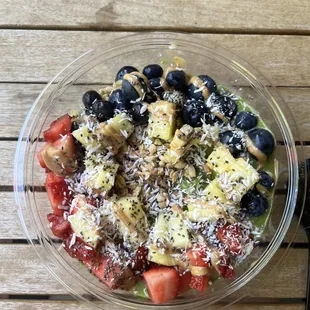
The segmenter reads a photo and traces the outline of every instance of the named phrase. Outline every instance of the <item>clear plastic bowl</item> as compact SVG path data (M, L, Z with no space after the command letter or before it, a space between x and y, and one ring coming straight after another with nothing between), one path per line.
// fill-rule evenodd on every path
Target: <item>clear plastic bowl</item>
M305 185L298 183L298 163L304 161L302 150L295 147L295 141L302 141L297 128L289 109L270 82L259 72L239 57L213 43L204 41L192 35L169 33L144 33L138 35L126 36L82 55L70 64L48 83L30 109L21 131L16 152L15 165L15 197L21 222L28 239L44 264L55 278L71 291L74 297L90 302L94 307L101 308L102 304L109 302L127 307L143 309L164 307L174 309L181 309L201 305L210 305L237 291L256 276L271 259L280 245L289 227L293 215L297 197L298 187ZM80 109L82 93L89 89L97 89L106 84L111 84L118 69L125 65L132 65L141 69L148 63L172 62L173 56L182 56L187 62L187 70L192 74L209 74L219 83L224 85L244 99L258 112L274 134L277 142L275 153L279 163L279 174L274 201L267 225L262 237L263 244L255 248L249 256L237 269L238 278L231 280L217 280L207 292L181 296L167 305L154 305L149 301L121 291L110 291L84 268L77 260L73 259L64 251L60 241L52 235L46 216L52 210L43 186L45 178L45 172L39 165L36 155L42 144L42 133L54 119L73 109ZM282 191L287 186L286 197Z

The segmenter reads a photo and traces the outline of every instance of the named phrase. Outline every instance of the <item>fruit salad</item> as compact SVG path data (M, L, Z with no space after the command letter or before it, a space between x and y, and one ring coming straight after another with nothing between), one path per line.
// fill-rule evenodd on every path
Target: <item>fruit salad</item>
M52 233L62 240L64 249L71 257L80 261L95 276L111 290L122 289L150 299L157 304L173 301L179 295L197 292L208 293L208 288L219 278L229 279L237 276L238 265L251 253L263 230L272 202L276 174L274 153L275 139L258 114L241 98L235 95L226 87L217 83L208 75L190 75L182 58L174 57L174 63L167 67L151 63L140 70L132 66L124 66L116 74L115 83L100 89L86 91L81 97L81 110L71 111L52 122L44 134L45 145L38 154L39 163L46 172L45 188L52 208L47 217Z

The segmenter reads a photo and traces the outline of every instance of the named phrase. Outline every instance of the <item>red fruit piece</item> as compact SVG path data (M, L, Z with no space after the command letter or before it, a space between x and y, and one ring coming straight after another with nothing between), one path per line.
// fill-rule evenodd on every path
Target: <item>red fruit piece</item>
M189 286L194 289L201 292L207 289L208 285L208 277L206 276L192 276L190 282Z
M210 261L209 257L207 260L207 248L204 246L199 246L197 247L196 247L187 251L187 255L190 260L191 265L195 266L204 267L209 267L210 265Z
M231 278L235 277L235 271L233 267L230 263L229 257L226 252L220 252L216 250L214 250L212 254L212 260L211 258L212 265L223 278Z
M45 187L47 191L49 200L50 200L52 208L53 208L53 213L60 216L63 215L64 209L66 205L67 207L70 203L72 198L64 177L61 177L57 176L52 172L48 172L47 175L46 180Z
M222 227L218 228L218 232L217 232L219 240L223 243L231 254L236 256L242 254L242 246L241 244L242 236L239 225L237 224L234 224L230 225L226 225Z
M151 269L143 273L143 275L147 288L149 295L153 302L157 304L161 304L175 299L177 295L179 288L179 275L178 271L172 268L166 267L160 267L155 269Z
M192 277L190 272L188 271L186 272L181 272L179 275L179 283L178 294L180 294L184 293L189 290L190 286L191 277Z
M218 266L217 264L217 269L219 273L220 273L222 277L226 279L235 277L236 274L234 269L232 265L230 264L229 257L224 255L222 256L220 256L220 260Z
M90 270L100 281L104 283L111 289L116 289L128 285L132 285L135 281L133 276L130 270L126 267L122 268L116 263L112 263L112 258L108 257L103 257L99 255L93 258L87 258L82 261Z
M64 241L64 248L71 257L76 258L81 261L83 261L86 259L91 259L95 258L97 254L96 250L92 247L86 244L83 240L76 236L74 241L72 238L74 238L73 234L70 234Z
M50 223L50 227L54 235L59 238L63 238L70 232L71 228L71 227L70 223L61 216L58 216L54 214L49 214L48 213L47 218Z
M148 250L146 247L140 246L137 251L136 254L137 255L133 258L130 266L136 276L137 275L142 273L145 271L149 264L149 262L147 258L148 254Z
M46 142L53 142L60 138L62 136L60 135L65 135L70 132L72 123L71 120L70 115L66 114L54 121L50 124L50 128L45 131L44 131L43 135Z

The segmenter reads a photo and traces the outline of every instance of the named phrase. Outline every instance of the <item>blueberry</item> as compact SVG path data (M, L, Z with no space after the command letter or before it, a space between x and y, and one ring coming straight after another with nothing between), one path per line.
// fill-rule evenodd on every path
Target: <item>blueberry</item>
M260 176L259 184L260 184L265 187L265 188L270 189L274 186L274 180L267 172L263 171L258 171L258 172Z
M242 137L243 136L239 133L228 130L219 134L220 142L229 147L230 152L235 156L238 156L240 153L244 151L244 145Z
M131 115L133 119L134 123L141 125L146 124L148 123L149 115L148 117L148 112L147 108L144 107L146 106L140 103L135 103L132 108L130 112ZM141 113L141 108L142 110L143 113Z
M123 80L124 75L128 73L135 72L133 71L138 71L135 67L131 66L126 66L122 67L117 73L116 76L115 81L122 80Z
M127 100L132 101L139 101L143 100L147 92L148 92L147 79L144 75L138 72L131 72L133 73L126 74L123 79L122 84L122 90L124 95Z
M237 106L234 100L227 96L218 95L213 97L211 102L216 109L215 115L221 119L224 118L230 119L236 115L237 111Z
M162 95L167 89L168 91L168 87L164 78L152 78L154 79L150 79L149 82L151 90L157 94L158 96L162 97Z
M71 130L70 131L72 132L78 129L79 129L79 124L77 122L73 121L71 125Z
M112 105L114 109L121 111L127 110L127 111L131 109L132 107L132 103L126 98L125 97L121 89L117 89L117 90L112 91L109 97L109 101Z
M99 122L103 122L113 117L114 112L112 104L108 101L100 100L94 103L93 106L92 112L94 113L97 118Z
M151 64L143 68L143 73L149 80L154 78L158 78L162 76L163 74L163 70L161 66L157 64Z
M193 98L194 99L203 101L207 99L210 95L210 94L215 92L216 83L213 79L206 75L200 75L198 76L194 76L190 79L189 84L187 91L187 94L189 98Z
M254 114L251 112L243 111L236 113L235 121L234 123L236 127L245 131L249 130L257 126L258 121L258 117Z
M257 217L262 215L265 213L269 206L268 201L257 189L253 189L243 196L241 200L241 209L243 209L248 215Z
M274 150L275 146L275 141L273 135L267 130L260 128L254 128L247 132L248 136L252 143L248 144L248 150L253 156L257 158L257 156L253 153L256 153L255 150L256 149L260 150L267 158ZM256 148L253 148L251 144L254 144L252 145Z
M185 90L187 82L186 79L186 75L184 71L180 70L170 70L166 75L166 81L168 85L169 86L173 87L175 90L179 90L181 91Z
M94 90L89 90L83 94L82 101L84 105L86 110L91 111L93 103L97 100L101 100L102 99L99 93Z
M216 82L210 77L206 75L199 75L198 77L202 80L204 85L206 85L210 93L210 94L215 92L216 88Z
M182 118L184 123L187 124L191 125L193 127L201 127L202 123L201 119L208 119L208 110L202 102L192 99L187 101L184 105L182 109Z

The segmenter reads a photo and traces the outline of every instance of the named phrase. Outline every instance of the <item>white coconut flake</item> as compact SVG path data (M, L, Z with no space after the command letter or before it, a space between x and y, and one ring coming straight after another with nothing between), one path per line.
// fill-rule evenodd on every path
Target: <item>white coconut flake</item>
M71 241L70 239L69 249L75 244L76 240L76 233L73 233L72 236Z

